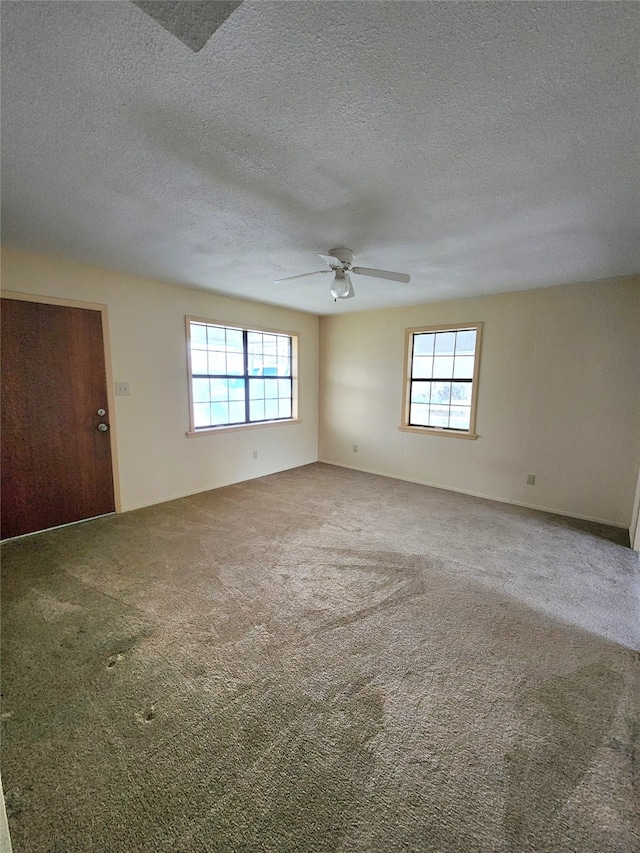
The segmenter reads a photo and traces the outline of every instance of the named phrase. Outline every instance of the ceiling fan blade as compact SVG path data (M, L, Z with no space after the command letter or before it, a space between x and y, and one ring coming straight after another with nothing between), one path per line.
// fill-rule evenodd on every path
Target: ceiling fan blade
M362 267L357 267L353 266L350 271L356 274L379 278L404 283L410 283L410 276L406 274L382 270Z
M329 269L327 270L320 270L304 274L296 275L280 279L274 281L275 284L279 284L288 281L296 280L310 276L324 274L333 272Z
M351 298L355 296L355 292L353 286L351 277L347 271L344 275L348 288L348 293L343 297L344 299Z
M331 266L343 267L342 261L338 258L334 256L317 253L319 257L321 257L325 262Z

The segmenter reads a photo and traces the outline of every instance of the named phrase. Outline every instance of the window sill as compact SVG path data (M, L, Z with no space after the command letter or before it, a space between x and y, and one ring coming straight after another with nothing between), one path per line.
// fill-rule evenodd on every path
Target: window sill
M401 426L397 428L402 431L418 434L450 437L459 439L474 440L478 438L478 434L467 432L462 432L452 431L444 428L440 429L436 428L412 426Z
M294 419L267 421L247 424L229 425L210 428L187 432L186 436L190 438L229 432L234 432L242 430L251 430L260 428L302 423L302 418L292 418Z

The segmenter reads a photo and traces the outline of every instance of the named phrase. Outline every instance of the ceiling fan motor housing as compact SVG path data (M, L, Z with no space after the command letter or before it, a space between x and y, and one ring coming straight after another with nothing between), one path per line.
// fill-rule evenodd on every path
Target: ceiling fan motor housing
M342 247L334 248L329 251L329 255L338 259L342 264L348 268L352 266L354 257L353 252L349 249Z

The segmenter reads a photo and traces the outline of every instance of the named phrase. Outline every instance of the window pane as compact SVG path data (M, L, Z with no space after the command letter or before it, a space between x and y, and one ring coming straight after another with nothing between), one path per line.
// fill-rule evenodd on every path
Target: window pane
M264 400L250 400L250 420L253 421L260 420L264 420Z
M222 402L228 400L228 383L226 379L213 379L210 381L211 387L211 401Z
M216 326L207 326L208 345L210 349L223 350L225 349L225 328Z
M227 402L217 402L211 404L212 416L212 425L223 425L229 423L229 407Z
M249 352L262 352L262 333L258 332L253 332L249 331L247 334L247 338L248 348Z
M426 357L418 356L413 358L413 365L412 378L429 378L432 376L433 360L430 356Z
M278 402L279 418L292 418L292 413L291 400L289 399L280 398Z
M207 330L204 324L190 323L190 330L191 344L192 348L206 348L207 344Z
M449 404L451 392L451 383L445 382L432 382L431 399L431 404Z
M249 357L249 373L252 375L258 375L273 376L277 375L278 370L277 359L274 357L255 354Z
M473 378L474 360L474 356L456 356L455 361L455 365L453 375L456 378Z
M278 336L277 347L277 351L278 357L283 357L290 358L290 338L286 336Z
M461 331L457 333L456 348L456 355L475 355L476 330L471 330Z
M413 382L411 388L411 403L429 403L430 395L431 383L427 382Z
M410 423L417 425L428 425L429 408L427 405L412 403L410 409Z
M456 338L456 332L437 332L435 336L435 355L453 355Z
M229 405L229 423L241 423L245 421L245 407L244 402L231 402Z
M452 384L451 399L452 403L459 403L467 405L471 405L472 387L472 383L468 382L453 382Z
M242 354L229 353L226 360L227 368L227 373L230 375L243 375L244 371L244 359Z
M434 361L433 374L434 378L451 378L453 375L453 364L454 360L452 357L440 356L435 356Z
M267 355L276 356L277 354L277 336L272 334L263 334L262 346L263 354Z
M277 381L278 389L278 397L283 398L291 398L291 379L280 379Z
M290 366L290 360L287 358L278 358L277 363L277 371L279 376L290 376L291 371Z
M226 358L224 352L209 352L209 373L213 375L218 374L226 375Z
M193 399L194 403L207 402L209 401L209 379L192 379L193 395Z
M200 351L196 350L192 352L192 356L191 361L193 374L208 374L207 355L206 351Z
M250 400L259 399L264 399L264 379L253 379L253 378L249 380L249 392Z
M434 333L425 333L423 334L418 334L414 335L414 340L413 355L432 355L434 348L434 340L435 336Z
M243 335L241 330L233 329L226 329L226 345L228 351L243 353Z
M210 412L210 405L207 403L194 403L194 425L196 428L211 425Z
M431 405L429 408L429 425L434 426L447 427L449 418L449 406L435 406Z
M265 402L265 419L274 419L278 417L278 399L267 399Z
M266 399L273 399L277 398L278 394L278 380L274 379L264 379L264 388L265 390L264 395Z
M228 382L228 387L229 399L233 401L244 401L245 397L245 384L244 379L230 379Z
M452 405L450 409L450 414L449 427L457 429L468 430L470 425L470 407L466 406L458 406Z

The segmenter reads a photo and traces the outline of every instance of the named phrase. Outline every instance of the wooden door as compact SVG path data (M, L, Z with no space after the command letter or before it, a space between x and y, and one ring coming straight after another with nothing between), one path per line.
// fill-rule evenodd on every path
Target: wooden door
M101 311L2 298L1 310L1 466L1 535L3 539L112 512L115 508L111 454L110 433L99 429L99 424L109 425L102 319ZM97 415L100 408L105 410L105 416Z

